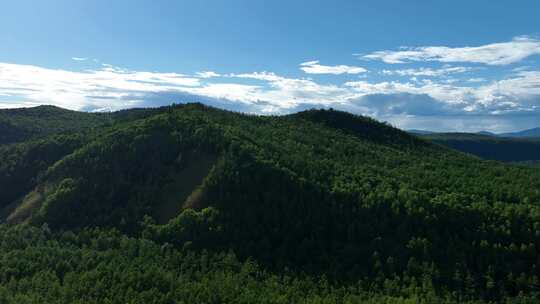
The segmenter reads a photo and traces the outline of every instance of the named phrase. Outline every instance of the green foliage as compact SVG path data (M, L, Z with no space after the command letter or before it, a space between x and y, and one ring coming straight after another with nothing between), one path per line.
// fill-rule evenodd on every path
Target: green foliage
M202 151L211 152L218 149L219 132L204 117L177 115L158 115L145 120L140 120L131 124L123 125L107 130L103 136L80 149L50 167L46 175L46 181L58 188L61 181L67 178L78 181L71 200L73 207L68 209L69 218L59 217L48 217L48 209L42 208L43 219L56 228L71 228L85 226L118 226L121 222L123 231L134 231L143 214L152 214L152 208L159 204L155 200L160 198L160 192L173 176L183 169L190 160L188 156Z
M367 281L361 280L355 283L340 286L331 283L325 276L313 277L288 272L278 273L267 271L251 258L241 262L232 251L222 252L194 251L190 249L177 249L169 245L156 243L145 239L130 238L113 230L87 229L77 232L52 232L45 226L40 228L0 226L0 303L7 303L218 303L393 303L397 304L416 303L481 303L456 297L449 293L437 296L428 284L416 280L406 284L398 278L385 279L383 288L377 288ZM535 297L521 295L507 303L534 303Z
M81 131L109 123L112 118L107 114L99 114L70 111L52 106L40 106L32 108L10 109L0 110L0 145L25 141L32 138L54 134L77 131Z
M170 243L180 247L189 248L194 249L193 245L195 244L199 247L196 249L212 249L219 248L221 236L222 228L218 219L219 215L219 211L215 208L209 207L198 212L192 209L187 209L171 221L164 225L156 225L146 216L144 223L145 230L141 234L147 238L152 239L162 243Z
M37 140L6 146L0 146L0 186L0 209L23 196L36 186L40 178L47 169L63 157L71 153L85 142L85 136L81 134L75 134L71 135L56 135Z
M106 294L87 301L128 302L132 299L147 299L146 290L159 302L236 302L325 302L415 303L485 301L531 301L538 296L540 229L540 173L538 169L513 166L481 160L425 141L373 120L336 111L308 111L286 117L259 117L226 112L196 104L119 113L114 124L95 130L72 148L40 167L30 166L35 174L43 172L37 183L50 186L39 210L30 220L38 226L44 225L79 240L75 244L58 241L65 235L57 231L39 250L47 252L52 242L60 242L57 250L74 249L70 254L83 256L73 265L88 263L81 240L107 246L107 237L97 236L110 230L89 231L87 227L116 228L134 239L115 232L110 238L128 240L154 254L138 260L127 248L112 247L102 261L91 264L96 273L77 272L78 285L89 279L88 287L72 287L72 300L83 294ZM166 224L157 225L152 217L165 192L168 200L174 191L163 188L199 159L192 155L215 155L217 161L199 186L178 182L178 193L191 192L196 201ZM129 280L117 267L131 268L134 259L149 278ZM182 259L199 259L203 273L194 277L187 274ZM53 266L60 262L51 251L53 261L38 274L54 283ZM229 251L235 251L236 268L221 269ZM243 268L255 267L259 275L243 281ZM128 290L136 287L132 294L107 292L113 288ZM115 281L106 281L110 273L121 273ZM13 298L17 289L6 288L5 294ZM59 276L60 290L65 286L65 276ZM16 278L22 280L34 277L33 273ZM18 230L5 228L6 233L23 233ZM177 279L186 286L174 285ZM13 252L11 244L5 252Z

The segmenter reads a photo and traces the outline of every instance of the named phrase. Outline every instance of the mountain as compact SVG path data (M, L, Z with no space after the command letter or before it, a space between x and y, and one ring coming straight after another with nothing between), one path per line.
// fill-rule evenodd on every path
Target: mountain
M518 132L506 133L499 134L499 136L506 137L528 138L540 138L540 127L537 127L539 128L535 128L521 131Z
M476 133L433 133L435 134L420 135L421 138L467 153L472 154L485 159L502 161L507 162L522 162L540 160L540 139L530 138L514 138L498 137Z
M480 131L475 134L490 136L496 136L496 134L488 131Z
M0 109L0 145L24 141L36 137L65 132L76 131L80 131L108 123L110 119L107 114L88 113L72 111L52 106L38 106L38 107L14 109Z
M410 129L405 131L412 134L423 135L433 134L437 132L434 132L426 130Z
M255 116L225 111L198 104L186 104L154 109L125 111L108 115L106 123L92 124L91 132L72 129L62 133L48 132L0 148L0 215L4 224L0 226L0 299L35 299L42 302L65 301L84 298L90 303L143 301L160 303L185 302L333 302L401 303L535 301L540 267L537 254L540 243L540 170L485 161L417 137L369 118L332 110L310 110L286 116ZM73 117L89 114L74 112Z
M423 130L411 129L406 131L409 133L418 135L441 134L476 134L490 136L504 137L517 138L540 138L540 127L534 128L516 132L504 133L495 133L487 131L482 131L474 133L467 133L463 132L459 133L455 132L435 132L427 130Z

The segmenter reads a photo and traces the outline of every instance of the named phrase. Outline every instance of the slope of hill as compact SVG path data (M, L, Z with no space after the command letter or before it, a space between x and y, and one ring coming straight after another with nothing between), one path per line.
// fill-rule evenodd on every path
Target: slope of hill
M499 136L506 137L528 138L540 138L540 127L536 128L521 131L517 132L505 133L499 134Z
M39 276L64 283L57 289L85 295L93 287L81 284L88 277L107 277L117 272L115 284L102 284L101 300L112 296L125 280L145 287L132 292L144 297L144 289L164 303L188 298L171 291L172 277L178 275L194 288L216 285L214 303L240 297L232 290L264 294L271 301L270 293L284 291L283 302L297 302L294 297L320 297L333 302L366 300L402 302L443 301L461 303L471 300L491 301L536 299L540 263L537 254L540 243L540 174L538 169L510 166L481 160L420 139L374 120L337 111L312 110L281 117L264 117L236 114L193 103L132 114L124 111L123 119L96 129L90 134L54 136L5 149L12 165L0 167L1 183L13 189L0 195L3 220L12 224L23 223L43 228L4 227L1 236L3 259L14 257L18 264L34 263L29 271L10 275L9 270L0 275L0 286L23 283L27 280L39 281ZM134 277L120 269L139 269L131 262L140 264L147 279ZM60 263L63 252L58 243L77 257L66 265ZM40 251L47 252L47 266L31 261ZM39 239L35 243L18 240L20 234ZM150 270L154 264L168 276L164 277ZM93 265L94 272L76 265ZM300 295L298 286L305 286L306 294ZM50 157L37 162L43 152ZM24 185L17 180L31 180ZM4 293L13 296L9 287Z
M52 106L39 106L34 108L6 109L0 110L0 145L24 141L34 137L42 136L73 131L81 131L85 129L102 125L110 121L110 117L106 114L88 113L72 111Z
M507 162L522 162L540 160L540 139L530 138L505 138L486 135L466 133L436 133L427 135L420 135L420 137L431 141L460 151L478 156L485 159L502 161Z
M534 128L516 132L500 133L495 133L486 131L482 131L474 133L467 133L445 132L435 132L427 130L417 130L415 129L405 130L409 133L419 135L428 135L435 134L433 135L442 134L473 134L498 137L505 138L540 138L540 127Z
M411 134L422 135L427 135L437 133L435 132L434 132L426 130L413 129L409 129L405 131Z

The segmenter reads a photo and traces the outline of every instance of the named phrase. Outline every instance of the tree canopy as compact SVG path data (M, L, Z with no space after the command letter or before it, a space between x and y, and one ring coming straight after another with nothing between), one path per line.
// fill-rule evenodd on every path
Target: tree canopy
M0 206L2 219L10 225L0 227L0 261L4 262L0 279L0 298L23 301L70 302L78 301L121 303L151 299L154 303L191 302L276 302L351 303L356 302L389 303L446 302L450 303L504 301L522 303L538 301L540 266L540 170L479 159L416 137L371 119L333 110L311 110L287 116L262 117L222 111L195 103L148 110L138 110L110 114L111 121L76 130L70 130L0 147ZM47 282L57 287L45 292Z

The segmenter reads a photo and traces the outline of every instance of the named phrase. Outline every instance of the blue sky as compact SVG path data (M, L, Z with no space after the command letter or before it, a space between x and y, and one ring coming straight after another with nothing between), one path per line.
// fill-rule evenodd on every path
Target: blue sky
M76 110L100 111L198 101L233 110L263 114L285 114L308 108L331 107L374 117L402 128L430 129L440 131L511 131L540 126L540 1L350 1L66 1L11 1L2 4L0 12L0 108L52 104Z

